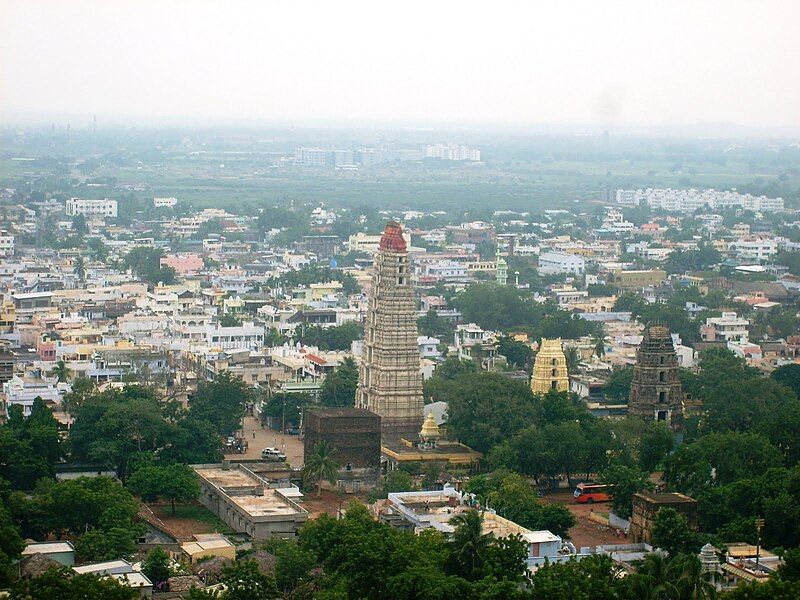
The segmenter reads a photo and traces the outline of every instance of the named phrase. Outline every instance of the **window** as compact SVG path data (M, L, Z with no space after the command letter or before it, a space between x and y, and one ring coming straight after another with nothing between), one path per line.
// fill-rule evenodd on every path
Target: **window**
M551 389L556 391L558 382L556 380L552 380L554 381L551 381Z
M659 362L660 364L664 364L665 362L665 358L664 356L660 356L659 358Z
M660 421L667 421L668 419L668 411L664 410L661 410L657 412L657 420Z
M665 403L667 399L667 392L663 391L662 391L660 392L659 393L659 403Z
M557 362L557 360L558 359L555 358L551 359L551 364L552 366L556 366Z
M662 382L666 382L666 371L660 371L659 374L659 381Z
M555 368L551 370L551 376L553 377L557 377L557 368L556 370Z

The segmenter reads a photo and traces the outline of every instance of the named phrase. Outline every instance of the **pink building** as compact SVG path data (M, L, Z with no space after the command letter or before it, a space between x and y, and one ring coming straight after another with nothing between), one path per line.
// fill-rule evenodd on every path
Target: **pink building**
M193 254L175 254L161 258L160 262L161 266L168 266L173 268L177 274L181 275L198 274L203 268L204 264L202 259L199 255Z

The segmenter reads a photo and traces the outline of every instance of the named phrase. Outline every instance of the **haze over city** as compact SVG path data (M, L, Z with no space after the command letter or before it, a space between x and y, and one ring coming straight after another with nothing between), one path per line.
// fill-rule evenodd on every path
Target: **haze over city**
M121 122L126 117L147 124L166 118L186 122L364 122L532 124L590 124L607 127L733 123L744 126L800 127L800 37L796 35L800 4L794 1L493 3L463 2L345 3L177 2L5 1L0 12L0 92L3 120L95 115Z
M0 598L24 600L800 600L800 1L268 2L225 0L0 0Z

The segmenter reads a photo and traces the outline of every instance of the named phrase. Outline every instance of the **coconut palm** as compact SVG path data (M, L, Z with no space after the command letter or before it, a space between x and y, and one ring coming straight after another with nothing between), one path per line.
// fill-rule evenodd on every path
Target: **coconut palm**
M670 578L679 591L680 597L689 600L710 600L716 598L716 589L710 574L703 571L702 564L696 555L681 555L674 557L670 562L668 570Z
M564 352L566 360L568 372L573 373L578 366L580 360L580 356L576 347L569 346L565 348Z
M82 256L77 256L74 262L73 272L78 278L81 282L85 282L87 274L87 266L85 258Z
M67 382L70 372L70 371L63 359L56 362L53 369L53 374L57 376L59 382Z
M491 541L490 535L483 535L483 515L478 511L473 509L459 514L450 520L450 525L455 528L451 542L452 555L458 563L463 576L470 580L477 580L480 576L487 549Z
M312 453L306 460L302 472L303 479L308 482L316 482L317 488L317 499L321 494L321 484L324 479L332 484L335 483L338 474L339 464L332 457L334 450L327 441L323 441L316 444Z
M602 336L597 336L593 338L594 350L594 354L599 360L605 356L605 338Z

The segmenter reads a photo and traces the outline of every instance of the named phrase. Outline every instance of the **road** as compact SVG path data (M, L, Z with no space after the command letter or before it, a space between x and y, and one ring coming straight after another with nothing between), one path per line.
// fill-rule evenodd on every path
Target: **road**
M226 459L235 460L244 458L251 459L261 459L261 449L268 447L276 447L283 450L287 457L287 461L291 467L299 469L303 467L303 441L300 436L292 435L282 435L276 431L262 426L258 420L250 416L246 416L244 420L244 438L248 443L248 451L244 454L225 454Z

